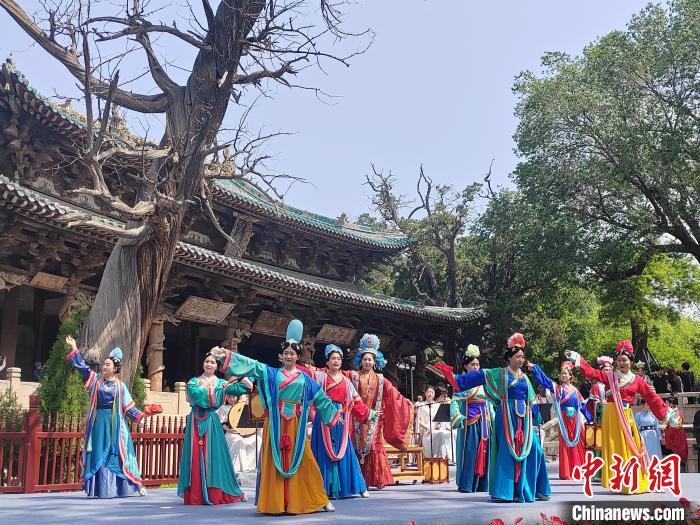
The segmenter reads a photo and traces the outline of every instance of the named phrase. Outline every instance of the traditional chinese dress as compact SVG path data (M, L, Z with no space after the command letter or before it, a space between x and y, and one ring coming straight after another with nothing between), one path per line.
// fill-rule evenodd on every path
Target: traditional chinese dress
M331 427L339 421L340 415L329 398L312 378L298 369L288 371L283 368L275 368L227 350L221 361L221 371L229 375L254 377L258 379L261 398L267 416L264 423L261 456L261 467L257 481L256 502L258 512L273 514L303 514L317 511L329 503L322 476L313 454L306 432L306 424L312 404L315 408L317 415L325 425Z
M233 503L244 499L244 494L238 484L233 466L229 456L225 436L216 411L224 402L226 393L237 396L247 392L249 383L239 382L226 386L226 381L215 376L208 377L200 376L191 379L187 384L187 397L192 410L187 418L178 485L178 495L184 498L185 505L213 505Z
M126 385L116 377L112 380L107 380L100 374L93 371L85 362L81 353L76 349L66 356L71 364L82 376L89 398L87 413L83 457L83 490L90 496L105 498L124 497L139 490L143 484L126 418L138 423L144 415L136 408Z
M323 423L321 414L317 412L314 418L311 440L312 449L323 477L325 489L329 497L334 499L345 498L365 492L367 489L352 442L349 437L353 417L364 423L370 418L371 411L362 401L351 381L341 373L335 380L326 371L314 370L311 375L333 403L334 407L340 412L343 424L329 428Z
M454 376L461 390L467 390L483 385L485 394L494 407L495 415L490 445L489 464L489 493L493 499L505 501L532 502L537 498L548 498L551 493L542 446L534 429L535 418L539 416L535 393L528 378L523 373L516 377L506 368L482 369Z
M439 402L423 403L416 411L416 418L419 422L424 457L429 458L447 458L452 463L452 444L451 427L449 423L445 422L435 422L434 420L438 410L443 403Z
M488 490L488 460L489 440L491 432L491 417L487 399L483 387L478 387L454 394L451 403L451 418L452 428L458 428L456 442L456 479L458 491L467 493L474 492L483 492Z
M659 420L666 422L670 413L667 406L643 379L634 373L606 372L591 367L582 356L576 362L587 379L603 382L611 391L611 397L604 408L602 418L603 441L601 455L605 463L602 469L601 478L603 487L610 488L610 480L615 474L612 469L613 461L613 454L618 454L625 463L633 457L637 457L642 464L637 489L623 486L621 491L625 493L647 492L649 487L648 458L630 407L638 394L647 402L651 411Z
M650 457L656 456L661 460L663 457L660 440L661 442L662 435L658 420L650 411L642 410L635 414L634 418L640 435L644 441L645 446Z
M553 403L559 423L560 432L559 439L559 478L563 480L572 480L575 467L582 465L585 459L585 431L584 424L580 417L582 412L586 419L590 419L582 397L577 388L570 384L566 385L554 383L536 363L532 369L534 379L543 387L552 393Z
M414 411L412 403L401 395L391 382L382 375L372 371L345 371L344 374L350 378L363 403L377 412L382 411L382 416L376 420L364 422L353 416L353 444L359 459L362 472L367 486L381 488L394 483L385 448L384 441L401 450L405 450L410 443L413 424Z

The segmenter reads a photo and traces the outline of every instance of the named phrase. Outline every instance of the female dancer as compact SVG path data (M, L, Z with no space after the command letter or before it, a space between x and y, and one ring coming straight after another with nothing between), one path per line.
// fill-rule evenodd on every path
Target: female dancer
M147 492L143 486L131 436L125 417L137 423L145 416L163 412L159 405L147 405L142 413L136 408L127 387L117 376L121 368L122 352L116 347L103 362L101 373L96 373L87 365L77 347L76 342L70 335L65 340L71 349L67 358L83 378L89 398L86 422L83 457L83 489L87 495L102 498L126 497L136 491L145 496Z
M184 505L215 505L232 503L245 500L244 494L238 484L227 446L223 430L216 411L224 402L226 394L240 395L248 391L251 384L249 380L240 381L236 378L228 381L218 378L215 374L217 367L216 357L209 353L204 358L202 375L190 379L187 385L187 396L192 409L187 419L178 486L178 495L184 498Z
M509 338L507 348L503 356L507 364L504 368L482 369L454 376L461 390L467 390L482 385L489 400L494 405L495 413L489 460L489 493L494 500L504 501L532 502L536 499L548 500L551 492L542 448L538 437L534 430L534 418L539 416L534 390L527 377L521 370L525 360L525 341L521 333L517 333Z
M583 464L585 457L585 436L584 424L581 418L581 413L585 414L586 419L590 419L582 397L577 388L571 383L573 366L568 360L561 364L560 379L560 384L554 383L537 364L528 364L529 369L533 372L535 380L542 386L551 392L553 403L559 424L559 478L563 480L572 480L575 467Z
M275 368L222 348L215 347L211 351L221 363L220 370L228 375L243 376L253 376L259 380L260 393L267 416L264 423L261 456L261 468L257 482L257 510L262 513L275 514L301 514L314 512L323 509L327 511L335 510L324 489L323 479L306 436L306 424L312 404L316 407L317 414L326 426L332 427L339 421L340 415L329 398L310 376L300 371L296 365L301 350L300 343L303 332L303 324L298 320L292 320L288 326L286 341L282 345L281 359L283 368Z
M641 437L644 441L645 446L650 457L655 456L659 459L663 458L661 446L662 433L657 418L652 414L646 401L642 399L640 411L635 414L635 422Z
M458 428L456 443L456 478L458 491L467 493L474 492L483 492L488 490L488 473L487 469L491 419L490 411L483 386L478 386L462 392L455 392L452 398L451 407L451 420L453 428ZM463 368L467 373L479 370L480 366L479 358L480 352L476 345L470 344L465 353Z
M312 370L311 375L341 413L343 423L330 429L324 425L319 412L314 419L311 440L312 449L322 474L326 491L331 499L347 498L357 494L367 498L369 494L352 443L349 439L352 416L363 423L376 420L378 414L364 404L351 382L341 371L343 355L342 350L334 344L328 344L325 349L327 364L327 370Z
M363 423L359 418L353 418L353 444L359 459L362 472L367 486L373 486L380 489L394 483L384 445L385 441L400 450L405 450L410 443L414 412L412 403L401 395L391 382L380 373L375 373L374 368L383 369L386 363L382 354L379 350L380 344L379 338L372 334L364 334L353 360L354 367L361 367L359 371L345 371L344 374L349 377L363 402L382 416L376 420Z
M601 475L603 487L609 488L612 476L613 454L618 454L625 463L634 456L638 458L642 466L636 493L646 492L649 487L649 458L635 423L630 406L638 393L648 403L652 412L661 422L677 428L680 424L680 418L677 411L668 408L659 397L645 382L642 378L630 371L634 350L630 341L625 340L618 344L616 350L617 372L604 372L593 368L576 352L567 350L567 357L579 367L586 378L603 382L611 390L611 401L605 405L602 418L603 440L601 453L605 463ZM631 493L630 487L623 487L622 492Z

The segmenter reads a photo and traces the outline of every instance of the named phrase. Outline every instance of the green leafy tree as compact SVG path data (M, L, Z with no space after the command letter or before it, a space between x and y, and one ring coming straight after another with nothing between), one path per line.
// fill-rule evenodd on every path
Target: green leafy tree
M89 313L89 307L85 304L78 304L60 325L58 335L53 345L46 364L46 369L42 377L38 392L41 399L41 410L45 413L57 413L77 416L85 413L88 400L81 376L76 372L65 358L70 349L64 340L68 336L77 337L83 324Z
M632 18L625 31L613 31L587 47L579 58L560 53L549 53L542 58L543 74L524 72L516 80L514 91L519 98L516 113L520 120L515 137L518 152L525 160L515 171L515 180L528 199L553 217L566 216L578 226L577 242L580 256L592 269L620 278L641 273L651 258L658 253L689 254L700 262L700 141L700 82L697 58L700 54L700 3L696 0L670 1L668 10L651 5Z

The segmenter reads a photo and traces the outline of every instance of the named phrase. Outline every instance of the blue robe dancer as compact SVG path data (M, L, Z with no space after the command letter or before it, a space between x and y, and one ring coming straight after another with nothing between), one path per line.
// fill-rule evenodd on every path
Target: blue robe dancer
M649 457L656 456L661 460L663 456L660 442L662 435L658 420L649 409L645 402L643 402L644 408L635 415L635 420L638 431L645 444Z
M88 496L104 498L124 497L140 491L144 494L141 477L129 429L125 418L138 423L145 414L136 408L126 385L114 376L108 381L103 374L94 372L87 364L76 347L66 357L82 377L89 396L83 456L83 489ZM105 361L112 359L117 365L121 360L121 350L115 349Z
M503 354L509 366L503 368L483 369L454 376L461 390L467 390L483 385L486 395L494 408L495 414L489 454L489 494L493 499L501 501L533 502L537 499L548 500L551 492L542 446L534 429L535 419L540 417L535 394L528 377L520 371L525 359L525 342L522 334L515 333L508 341L508 348Z

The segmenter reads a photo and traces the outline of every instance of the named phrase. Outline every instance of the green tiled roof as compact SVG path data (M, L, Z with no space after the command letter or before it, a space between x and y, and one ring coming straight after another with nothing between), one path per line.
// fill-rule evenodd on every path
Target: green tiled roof
M179 263L279 292L328 302L448 324L457 324L467 322L482 316L481 310L470 308L450 308L428 307L418 302L403 300L370 292L349 283L314 277L246 260L231 258L211 250L180 241L175 249L175 261ZM64 229L69 229L59 220L62 215L84 211L13 182L0 175L0 204L30 218ZM117 236L98 226L74 226L70 230L86 235L115 242ZM124 228L124 223L100 215L90 214L94 220L106 226Z
M213 192L215 200L255 216L302 230L312 234L329 237L361 246L388 251L399 251L410 245L409 239L401 233L376 229L356 224L341 223L337 220L293 207L272 199L244 180L217 180ZM15 67L6 63L2 70L5 80L12 80L24 109L33 115L46 126L60 133L78 139L85 131L85 118L76 112L67 110L39 93ZM110 135L116 144L122 147L133 147L142 146L140 139L125 129L117 135ZM0 89L0 97L6 91ZM146 147L156 147L152 143Z

